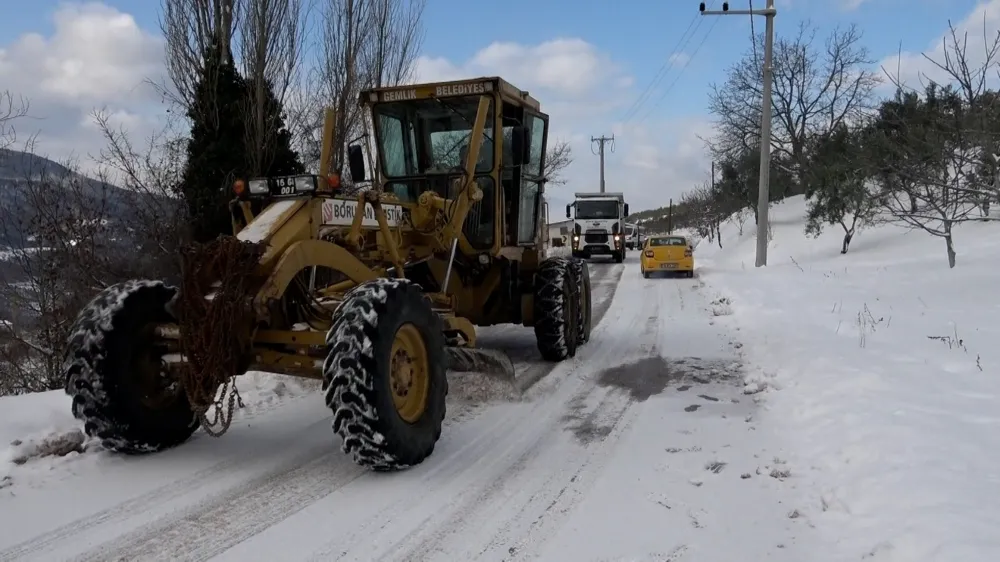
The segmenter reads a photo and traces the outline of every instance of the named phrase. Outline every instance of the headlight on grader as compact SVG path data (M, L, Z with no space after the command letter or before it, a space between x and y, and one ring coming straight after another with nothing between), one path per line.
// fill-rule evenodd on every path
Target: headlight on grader
M250 195L266 195L268 191L267 179L256 179L252 180L248 183Z

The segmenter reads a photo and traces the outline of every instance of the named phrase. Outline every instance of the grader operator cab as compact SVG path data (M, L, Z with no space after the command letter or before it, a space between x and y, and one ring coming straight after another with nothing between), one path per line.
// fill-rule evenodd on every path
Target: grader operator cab
M212 436L226 431L239 398L232 379L250 369L320 379L343 449L356 463L374 470L395 470L418 464L431 454L441 433L448 383L445 370L502 371L512 377L513 366L505 355L476 348L476 327L511 322L533 327L542 358L552 361L567 359L591 336L590 274L583 260L546 256L542 210L548 119L535 99L498 77L464 81L366 90L359 101L373 122L378 168L367 190L364 151L358 144L347 148L351 182L342 182L339 172L329 173L335 115L327 111L320 174L236 181L233 208L235 234L184 250L181 287L150 280L131 281L104 289L80 312L67 345L64 368L74 416L84 422L86 432L111 450L133 454L162 450L185 442L200 425Z

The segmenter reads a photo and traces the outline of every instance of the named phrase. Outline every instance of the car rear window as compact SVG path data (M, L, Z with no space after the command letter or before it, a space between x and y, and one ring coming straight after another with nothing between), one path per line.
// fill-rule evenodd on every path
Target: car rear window
M687 242L685 238L679 237L665 237L661 238L654 238L650 240L650 246L687 246Z

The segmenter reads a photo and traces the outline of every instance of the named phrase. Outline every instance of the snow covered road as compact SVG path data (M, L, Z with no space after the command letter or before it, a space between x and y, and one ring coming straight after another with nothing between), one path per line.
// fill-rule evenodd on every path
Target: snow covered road
M795 490L788 486L779 446L767 429L756 424L754 398L743 394L735 340L715 323L706 289L698 279L642 279L634 256L622 265L591 263L597 323L590 342L574 358L554 366L527 365L534 346L530 329L506 327L483 331L483 344L503 347L539 381L520 399L474 403L455 396L439 446L425 463L402 473L376 474L360 469L338 450L322 400L306 395L243 415L222 440L200 434L182 447L146 458L119 458L101 453L100 471L74 471L74 462L58 466L65 474L52 483L0 491L0 560L552 560L688 560L719 561L812 559L805 538L810 529L794 515Z

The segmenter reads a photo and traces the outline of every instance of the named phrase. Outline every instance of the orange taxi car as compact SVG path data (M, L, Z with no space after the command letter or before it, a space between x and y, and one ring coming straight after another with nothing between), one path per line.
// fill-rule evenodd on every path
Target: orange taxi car
M652 273L657 271L668 272L680 272L687 277L693 277L694 267L693 248L686 237L674 235L649 236L645 242L640 260L641 272L644 278L649 278Z

